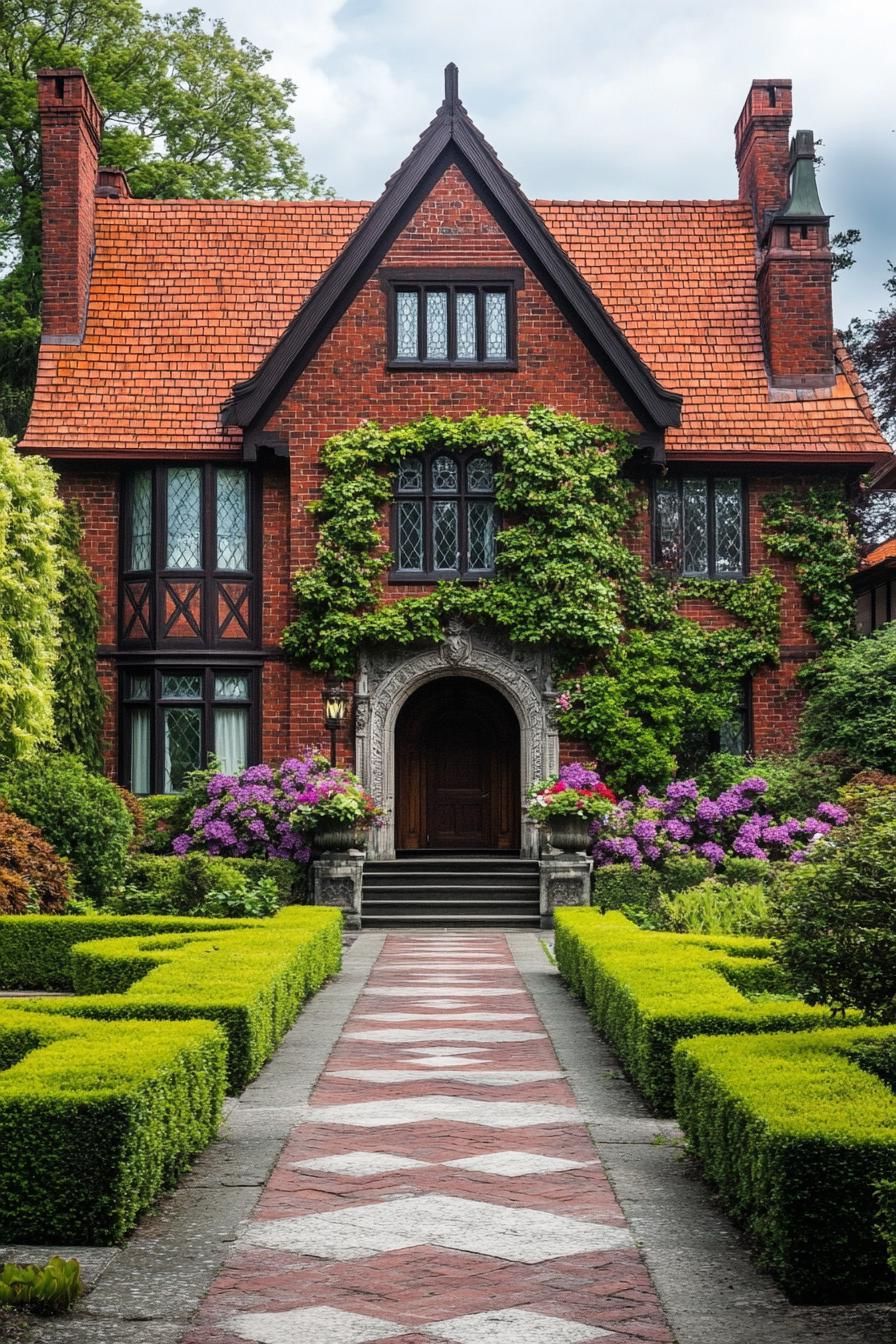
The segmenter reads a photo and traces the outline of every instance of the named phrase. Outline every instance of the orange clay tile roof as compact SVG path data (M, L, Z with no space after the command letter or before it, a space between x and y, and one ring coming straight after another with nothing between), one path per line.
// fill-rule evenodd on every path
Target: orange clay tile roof
M219 427L219 412L234 383L250 376L370 207L365 202L167 202L99 199L97 203L96 250L85 336L80 345L43 345L33 409L23 447L52 455L235 450L241 431ZM842 348L835 387L816 392L770 393L764 368L754 274L755 246L749 205L731 201L585 202L535 201L535 208L661 384L685 397L681 428L666 431L670 453L781 456L792 454L871 459L888 451Z
M868 569L887 560L896 559L896 538L892 538L878 545L863 558L861 565L862 570Z

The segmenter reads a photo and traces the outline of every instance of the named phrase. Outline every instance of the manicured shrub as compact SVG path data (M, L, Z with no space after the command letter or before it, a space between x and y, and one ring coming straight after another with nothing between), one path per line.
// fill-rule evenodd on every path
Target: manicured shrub
M60 753L46 752L8 764L0 779L0 792L10 809L39 827L46 838L61 855L70 859L81 892L99 905L121 885L133 831L132 820L115 784L90 772L77 757Z
M131 936L149 936L175 932L202 931L246 927L241 921L143 916L125 917L105 913L75 917L52 917L24 915L13 918L0 918L0 989L32 989L69 990L73 988L71 950L75 945L89 940Z
M132 834L130 842L130 850L137 851L141 850L145 827L145 817L141 801L136 795L119 785L116 785L119 795L131 818L132 824Z
M801 737L807 750L834 749L841 751L858 769L873 769L896 774L896 623L890 622L870 635L832 651L814 663L808 676L809 693L801 722Z
M709 1180L719 1189L730 1214L750 1232L761 1260L795 1300L820 1302L864 1300L892 1296L894 1281L887 1264L887 1246L878 1226L877 1186L896 1177L896 1098L891 1090L855 1061L856 1051L868 1057L880 1042L894 1046L896 1030L879 1028L820 1030L811 1032L729 1037L704 1037L679 1043L674 1052L676 1115ZM882 1221L891 1229L891 1195L884 1199Z
M874 1022L896 1022L896 794L884 794L866 805L860 816L831 845L823 863L804 865L774 888L780 959L797 990L810 1002L827 1004L837 1010L854 1006Z
M877 1192L879 1212L877 1227L886 1247L888 1264L891 1272L896 1276L896 1179L880 1181L877 1186Z
M865 770L852 775L840 790L839 799L853 816L859 817L866 811L868 806L881 800L881 795L889 795L896 801L896 776L877 770Z
M693 856L669 857L660 869L660 886L662 891L668 894L683 891L701 882L713 873L713 865L705 858Z
M173 1186L192 1158L215 1137L224 1093L226 1045L222 1031L211 1022L96 1022L2 1006L0 1010L0 1054L7 1065L0 1074L0 1239L15 1243L111 1244L121 1239L161 1192Z
M678 1039L696 1035L804 1029L830 1023L830 1014L797 1000L752 1001L747 994L782 991L781 971L770 958L770 940L744 937L681 935L640 930L616 911L602 915L592 910L562 910L555 914L557 968L570 988L586 1002L594 1025L605 1035L639 1090L657 1111L670 1113L673 1102L672 1051Z
M72 981L79 998L30 999L22 1009L99 1018L211 1019L220 1023L228 1038L228 1087L240 1092L266 1062L297 1015L306 998L339 969L341 957L341 916L336 910L291 906L265 922L243 922L211 932L197 928L189 932L98 939L71 948Z
M659 899L657 912L661 927L673 932L710 934L714 933L755 935L762 936L769 933L771 916L766 888L760 883L730 882L714 877L693 886L682 889L672 896L662 894Z
M0 800L0 914L20 914L27 911L47 913L62 912L71 895L70 869L67 862L56 853L37 828L8 810Z

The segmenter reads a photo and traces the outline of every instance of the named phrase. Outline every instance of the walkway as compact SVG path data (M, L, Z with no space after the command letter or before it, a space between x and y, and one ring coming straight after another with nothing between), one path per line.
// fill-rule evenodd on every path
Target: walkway
M642 1341L705 1344L896 1344L895 1304L795 1308L754 1264L684 1152L675 1124L651 1117L553 968L537 934L455 933L364 933L352 940L342 973L309 1003L267 1067L228 1110L218 1139L121 1248L54 1248L80 1259L91 1290L67 1318L0 1320L0 1339L22 1344L345 1344L368 1340L489 1342ZM0 1260L47 1259L53 1248L0 1247ZM673 1329L667 1328L645 1264Z
M564 1073L502 934L390 935L312 1097L307 1121L293 1130L265 1191L183 1344L361 1344L366 1341L532 1344L665 1344L672 1339L653 1286L599 1160Z

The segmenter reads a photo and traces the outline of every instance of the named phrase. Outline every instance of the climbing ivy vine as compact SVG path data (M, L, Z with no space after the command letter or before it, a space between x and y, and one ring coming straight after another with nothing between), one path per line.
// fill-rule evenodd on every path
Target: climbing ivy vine
M388 431L369 421L328 441L320 456L326 475L320 499L309 506L319 525L316 564L294 578L298 616L283 634L283 647L292 658L316 670L351 676L361 644L407 645L440 642L446 617L454 615L499 628L513 644L551 646L560 683L558 723L564 735L583 741L617 788L669 777L688 744L730 718L743 677L778 655L780 586L765 569L742 583L694 580L673 581L649 576L630 546L633 522L645 505L640 490L624 473L634 447L626 433L535 406L526 416L475 414L459 420L430 417ZM392 476L402 459L436 449L459 453L474 451L495 459L496 502L505 523L498 537L495 578L478 582L442 582L426 593L387 601L384 578L391 561L382 530L383 509L392 496ZM678 613L687 597L712 602L736 618L734 623L712 631Z
M763 502L766 523L763 539L773 552L795 562L795 576L808 608L807 627L823 653L855 638L855 616L854 597L849 580L857 566L858 552L842 482L827 481L800 492L790 488L766 497Z

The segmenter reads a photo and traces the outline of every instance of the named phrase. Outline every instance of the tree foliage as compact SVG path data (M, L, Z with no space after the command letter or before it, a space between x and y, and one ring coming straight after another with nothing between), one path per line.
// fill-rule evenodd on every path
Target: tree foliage
M813 664L805 675L809 695L802 722L803 742L808 751L837 751L857 769L874 769L896 774L896 621L883 626L873 634L834 650Z
M83 528L81 513L77 505L71 503L60 514L58 538L60 605L59 652L54 672L54 720L58 744L63 750L80 756L90 768L100 770L102 765L100 742L104 719L105 699L97 677L96 657L100 617L98 585L79 551Z
M302 197L322 194L323 178L310 176L294 139L290 104L296 89L289 80L277 81L264 71L272 53L232 37L222 21L208 19L200 8L159 16L145 14L138 0L0 0L0 261L8 270L0 285L0 429L17 433L25 423L36 361L40 296L40 148L35 75L39 68L78 66L85 71L104 114L102 161L126 169L135 195L157 197Z
M56 658L59 605L59 567L55 540L61 506L56 496L54 472L42 459L17 456L9 440L0 439L0 759L17 757L53 738L53 675Z
M881 427L889 437L896 436L896 265L891 260L888 264L890 274L883 285L891 301L869 319L854 318L844 333L844 340L870 396Z

